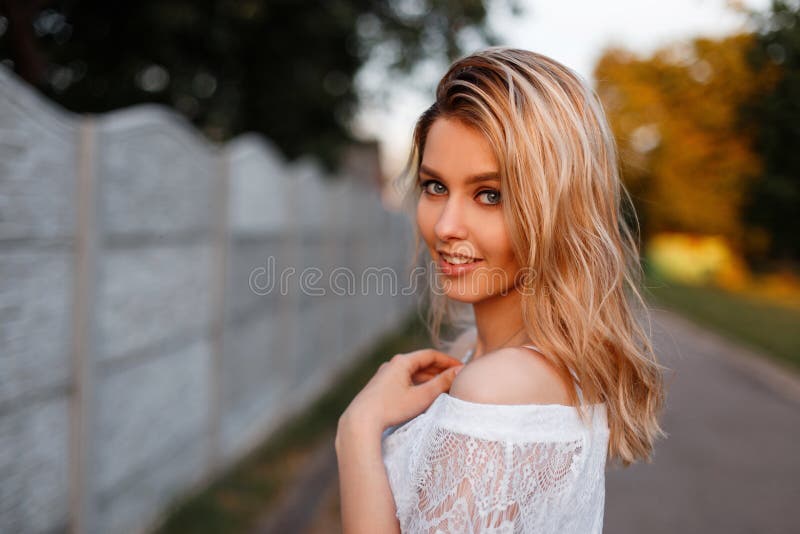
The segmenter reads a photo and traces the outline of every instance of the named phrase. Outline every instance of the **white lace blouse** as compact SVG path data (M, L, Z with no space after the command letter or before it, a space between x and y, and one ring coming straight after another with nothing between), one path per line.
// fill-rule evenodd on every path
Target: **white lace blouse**
M402 532L433 534L516 533L601 534L605 491L605 467L609 432L605 404L584 404L581 390L575 385L581 404L589 410L591 426L584 426L575 407L557 404L508 405L473 403L442 393L426 411L411 420L386 430L382 438L383 460L393 495ZM472 355L471 351L462 361L467 362Z

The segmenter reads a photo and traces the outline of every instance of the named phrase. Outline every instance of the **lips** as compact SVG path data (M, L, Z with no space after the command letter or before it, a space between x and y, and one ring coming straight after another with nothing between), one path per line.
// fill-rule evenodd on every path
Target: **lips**
M442 273L446 275L462 275L474 269L483 263L483 259L460 255L452 255L439 251L437 266ZM462 263L452 263L452 261L462 261Z
M455 264L460 264L466 262L479 261L483 258L478 258L462 254L456 253L449 253L441 250L437 250L440 256L444 258L449 262Z

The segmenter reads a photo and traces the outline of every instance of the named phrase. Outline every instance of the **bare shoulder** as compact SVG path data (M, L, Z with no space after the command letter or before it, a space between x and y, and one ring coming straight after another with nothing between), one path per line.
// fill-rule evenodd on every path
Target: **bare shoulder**
M540 355L529 349L518 347L510 347L501 349L485 355L467 364L453 381L449 394L460 399L477 403L498 404L569 404L569 384L565 382L550 362Z

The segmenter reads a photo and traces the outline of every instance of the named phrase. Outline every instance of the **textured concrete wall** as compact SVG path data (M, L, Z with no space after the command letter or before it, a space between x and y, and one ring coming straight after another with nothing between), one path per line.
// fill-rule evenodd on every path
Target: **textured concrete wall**
M329 180L311 158L289 164L265 138L247 134L221 147L208 142L178 116L159 106L142 106L90 118L69 114L47 102L0 66L0 532L38 533L70 529L80 532L138 532L152 525L170 502L208 480L314 399L361 350L392 326L414 305L411 295L401 295L411 242L409 221L382 208L377 191L363 178ZM379 274L364 276L366 269L394 271L395 283L375 288Z
M69 417L71 374L70 352L72 321L76 188L78 167L76 146L78 130L74 119L2 75L0 79L0 532L41 532L65 527L68 515Z

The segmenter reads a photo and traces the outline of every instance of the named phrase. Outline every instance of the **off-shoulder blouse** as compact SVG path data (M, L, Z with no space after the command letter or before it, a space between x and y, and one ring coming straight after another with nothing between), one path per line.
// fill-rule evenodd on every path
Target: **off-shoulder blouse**
M605 490L605 468L609 431L605 404L585 404L581 389L575 384L581 407L588 410L590 425L583 425L576 407L557 404L502 405L469 402L443 393L419 416L385 431L382 437L383 460L396 506L396 513L403 533L423 534L525 533L548 534L600 534L602 530ZM462 361L467 362L472 355L471 351ZM534 345L525 346L538 351Z

